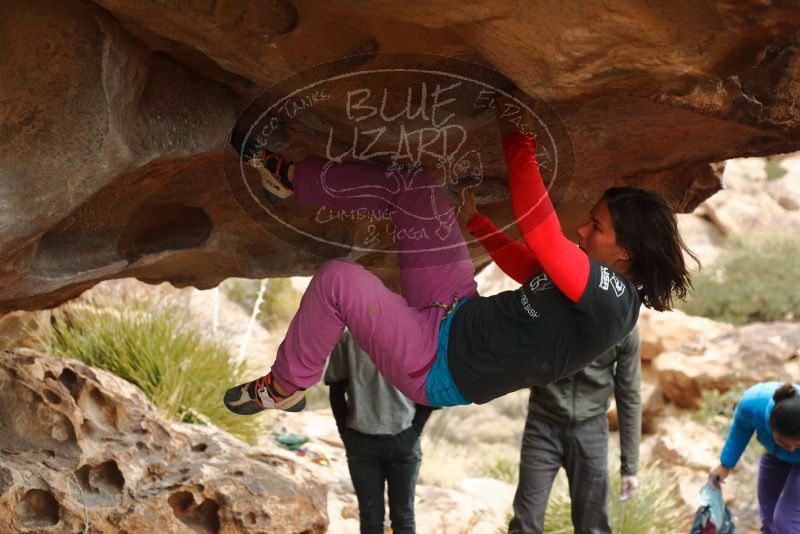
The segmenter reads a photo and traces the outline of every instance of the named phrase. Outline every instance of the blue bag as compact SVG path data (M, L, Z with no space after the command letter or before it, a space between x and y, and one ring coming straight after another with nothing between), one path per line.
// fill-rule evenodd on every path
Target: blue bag
M708 481L700 491L699 503L700 505L695 515L690 534L734 534L734 521L729 509L725 506L722 495L721 489L715 487Z

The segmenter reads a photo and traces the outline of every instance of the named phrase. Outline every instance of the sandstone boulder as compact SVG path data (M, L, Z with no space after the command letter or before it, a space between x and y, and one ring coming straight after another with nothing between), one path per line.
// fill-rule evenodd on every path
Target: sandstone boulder
M795 212L800 210L800 155L795 155L778 160L779 165L787 171L785 175L767 182L766 189L769 195L778 202L779 205L786 210Z
M797 176L786 176L771 182L767 185L769 195L784 209L791 212L795 212L800 210L800 180Z
M37 348L39 345L37 337L42 334L42 326L48 324L49 318L49 311L38 311L34 312L16 311L0 316L0 348Z
M795 4L681 2L666 9L658 4L616 6L612 17L602 1L570 6L485 0L454 8L448 2L305 3L286 0L243 3L91 1L9 0L0 7L0 43L5 54L0 73L0 185L0 312L51 307L105 279L135 277L147 282L211 288L229 276L261 277L311 274L326 258L346 254L379 270L391 271L397 259L383 251L394 246L388 235L372 253L353 249L369 232L368 224L350 220L320 226L313 210L291 201L279 210L285 224L243 210L226 185L226 139L239 114L255 96L274 101L284 80L306 76L310 67L343 58L346 72L391 68L389 73L375 78L370 87L390 90L390 109L401 109L409 87L420 87L420 77L397 75L396 69L419 66L397 58L428 53L426 65L457 57L466 72L492 68L491 81L543 97L557 114L565 134L557 146L571 170L554 186L560 215L572 224L609 185L633 184L661 191L678 211L690 211L719 188L720 161L734 157L781 153L800 149L800 122L797 115L800 7ZM480 149L484 180L478 189L480 201L503 225L511 221L504 167L490 110L463 99L459 109L473 144ZM353 126L321 104L284 129L282 141L292 159L325 152L329 127ZM456 169L456 178L472 177L470 165ZM298 237L311 233L334 246Z
M796 205L800 172L793 167L797 158L782 159L793 171L778 179L767 180L766 161L758 158L738 159L728 162L723 178L724 189L703 203L697 211L711 221L724 235L744 238L760 232L795 232L800 230L800 216L796 211Z
M658 312L642 307L638 322L642 344L642 360L651 361L663 352L674 351L685 345L693 345L696 338L701 337L705 339L719 336L734 330L732 325L697 316L691 316L679 310L674 310L667 312Z
M800 363L800 324L793 322L750 323L738 330L740 346L738 355L741 360L745 370L763 370L763 376L759 377L758 372L754 373L755 381L767 380L766 376L775 377L770 379L779 379L793 376L797 376L796 372Z
M665 409L665 402L663 393L657 383L643 382L642 387L642 432L645 434L652 434L658 430L660 420L664 413Z
M23 349L0 353L0 523L15 532L32 534L90 532L114 534L125 532L222 533L321 533L326 531L326 486L292 456L278 450L251 447L226 433L209 427L166 422L137 388L115 376L71 360L60 360Z
M687 246L700 260L701 267L711 265L718 258L724 243L724 235L716 225L704 216L704 203L693 214L678 214L678 226L682 237ZM696 271L699 266L687 255L685 259L690 269Z
M777 228L785 229L786 222L785 211L779 203L764 190L755 191L750 195L743 195L725 190L723 190L704 203L704 208L708 216L725 235L742 237L756 231L766 231Z
M707 472L718 465L721 446L724 441L724 437L718 435L704 426L694 421L669 417L664 420L653 448L654 457L670 466L683 466L695 470Z
M674 473L678 482L679 493L683 502L690 506L697 505L700 488L707 482L709 471L719 464L719 456L725 437L694 421L672 417L663 419L652 450L652 456L666 468ZM731 477L726 483L724 494L727 502L736 500L737 495L735 477Z
M656 432L658 428L659 422L664 412L665 404L663 395L658 384L643 379L641 387L642 405L642 434L652 434ZM617 431L619 426L619 418L615 401L611 401L607 415L609 422L609 429L613 431Z
M688 356L680 352L671 352L663 353L654 363L654 369L658 374L659 382L665 397L681 408L696 409L702 396L702 392L706 390L726 391L732 387L735 382L734 377L720 360L718 352L712 351L702 357L694 356Z
M800 324L785 322L772 323L756 323L736 328L729 332L715 337L705 336L696 338L691 347L662 353L653 362L653 369L657 374L659 384L666 398L680 407L695 409L705 390L728 391L735 383L748 384L771 380L783 380L787 377L800 376Z

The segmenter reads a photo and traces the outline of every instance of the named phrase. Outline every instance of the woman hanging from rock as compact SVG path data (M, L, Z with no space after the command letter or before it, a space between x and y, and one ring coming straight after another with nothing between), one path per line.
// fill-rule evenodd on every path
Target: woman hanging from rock
M783 534L800 532L800 385L775 382L766 382L753 385L744 393L734 412L733 422L721 454L721 464L711 471L709 478L717 486L726 479L735 467L754 433L766 451L761 457L758 474L758 498L762 523L761 532Z
M437 407L486 402L519 389L550 383L578 371L622 340L636 325L640 304L659 310L670 309L674 295L683 299L690 284L674 213L658 194L630 187L610 188L589 212L589 221L578 229L578 247L564 236L534 156L535 140L502 111L511 107L511 99L499 98L496 104L513 210L524 244L509 239L478 213L470 195L463 211L468 229L484 245L501 269L523 286L489 297L478 296L473 263L448 202L431 174L418 167L407 181L412 187L387 187L387 169L362 163L334 163L312 156L294 164L262 149L253 156L240 140L233 141L245 160L261 169L265 187L277 200L293 195L304 205L322 205L332 209L361 209L390 214L397 228L417 228L416 239L397 240L402 294L391 292L376 276L349 259L336 259L323 264L312 279L267 375L228 390L223 401L232 412L248 416L268 408L299 412L305 405L303 390L319 381L327 358L346 325L360 346L370 355L380 372L412 401Z

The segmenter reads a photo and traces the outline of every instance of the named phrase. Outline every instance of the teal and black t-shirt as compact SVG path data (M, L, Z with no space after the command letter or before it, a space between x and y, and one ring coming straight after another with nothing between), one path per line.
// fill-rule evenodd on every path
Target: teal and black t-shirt
M636 326L640 304L636 287L621 275L594 260L590 260L589 281L579 301L575 304L559 290L544 271L533 276L517 290L503 292L493 296L474 298L465 303L455 312L448 341L448 367L456 385L464 396L473 402L481 404L516 390L548 384L582 369L621 341Z

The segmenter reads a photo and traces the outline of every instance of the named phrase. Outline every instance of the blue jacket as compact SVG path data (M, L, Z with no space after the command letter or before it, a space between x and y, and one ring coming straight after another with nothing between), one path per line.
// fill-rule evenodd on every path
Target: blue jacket
M800 450L790 452L778 446L774 441L772 431L769 426L769 418L774 406L773 395L781 384L780 382L766 382L753 385L743 395L735 411L733 422L721 455L721 464L726 467L734 468L755 431L758 440L766 449L769 453L786 462L800 465ZM796 383L794 387L800 391L800 387Z

